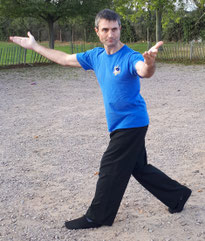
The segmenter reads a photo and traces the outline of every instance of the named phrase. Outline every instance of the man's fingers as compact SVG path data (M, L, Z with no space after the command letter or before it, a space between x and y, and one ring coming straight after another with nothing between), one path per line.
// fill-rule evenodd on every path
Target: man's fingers
M28 38L24 37L19 37L15 36L14 38L13 36L13 41L22 41Z
M155 49L159 49L159 46L160 48L163 44L163 41L160 41L158 42L151 48Z
M159 48L163 45L163 41L159 41L161 42L157 42L152 48L149 48L151 49L147 52L152 53L150 52L154 53L157 53Z
M20 37L14 37L13 40L14 43L21 44L22 40L22 38Z
M24 38L16 36L12 36L10 37L10 41L12 41L12 42L22 46L23 43L24 45L24 40L25 40L29 38Z
M150 50L148 52L146 51L143 55L143 57L156 57L157 51L158 50L152 50L154 51Z
M27 33L28 37L13 36L11 36L10 35L9 40L15 43L18 43L24 40L27 40L29 36L29 38L33 37L33 35L29 32Z

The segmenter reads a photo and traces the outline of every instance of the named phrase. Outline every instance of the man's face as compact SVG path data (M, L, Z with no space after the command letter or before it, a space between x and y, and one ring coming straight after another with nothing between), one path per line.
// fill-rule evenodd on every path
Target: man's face
M120 27L117 21L109 21L105 19L101 19L99 22L98 28L95 28L95 30L102 44L107 47L115 47L118 43L120 39L121 25Z

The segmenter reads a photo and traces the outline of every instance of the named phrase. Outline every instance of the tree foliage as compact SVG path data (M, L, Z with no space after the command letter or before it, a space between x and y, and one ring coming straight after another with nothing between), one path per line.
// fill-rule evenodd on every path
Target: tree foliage
M157 18L157 9L161 11L161 21L157 23L162 27L162 39L170 41L190 41L200 39L205 40L205 0L184 0L184 5L174 5L176 1L160 0L145 0L147 1L137 0L63 0L0 0L0 39L6 39L10 35L25 35L29 29L39 41L42 37L45 41L48 36L46 26L50 27L50 46L54 47L54 33L53 26L56 21L55 27L58 31L58 36L64 36L60 39L70 40L71 34L73 40L97 41L98 39L94 31L94 19L97 12L104 8L111 8L117 11L122 17L122 32L121 36L123 42L142 40L154 41L156 39L155 35L157 27L155 23ZM61 32L65 34L60 35Z
M162 27L163 17L166 16L171 16L171 15L175 10L176 6L176 2L178 2L178 4L183 4L183 0L145 0L147 1L141 0L114 0L115 2L116 7L116 11L126 18L128 18L132 20L133 21L137 21L142 15L144 19L145 19L147 27L148 30L154 27L152 19L153 19L153 15L155 15L155 21L156 41L160 41L162 38Z
M44 20L47 24L49 31L49 44L50 48L54 48L54 24L57 20L65 18L74 19L80 16L93 16L97 11L103 7L108 5L110 1L108 0L50 0L0 0L0 11L4 16L16 18L14 17L31 17L39 19L40 18Z

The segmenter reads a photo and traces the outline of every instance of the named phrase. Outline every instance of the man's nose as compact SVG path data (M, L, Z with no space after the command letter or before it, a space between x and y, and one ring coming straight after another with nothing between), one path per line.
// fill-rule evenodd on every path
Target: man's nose
M108 37L112 37L113 35L113 34L112 30L109 30L108 35Z

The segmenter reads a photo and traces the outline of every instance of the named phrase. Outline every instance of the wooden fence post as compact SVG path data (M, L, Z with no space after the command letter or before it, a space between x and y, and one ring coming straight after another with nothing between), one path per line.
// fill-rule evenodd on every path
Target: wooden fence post
M24 66L26 63L26 59L27 53L27 49L24 49L24 61L23 59Z
M190 60L192 60L193 50L193 41L191 41L190 46Z
M73 54L74 53L73 48L73 42L71 40L71 53Z

